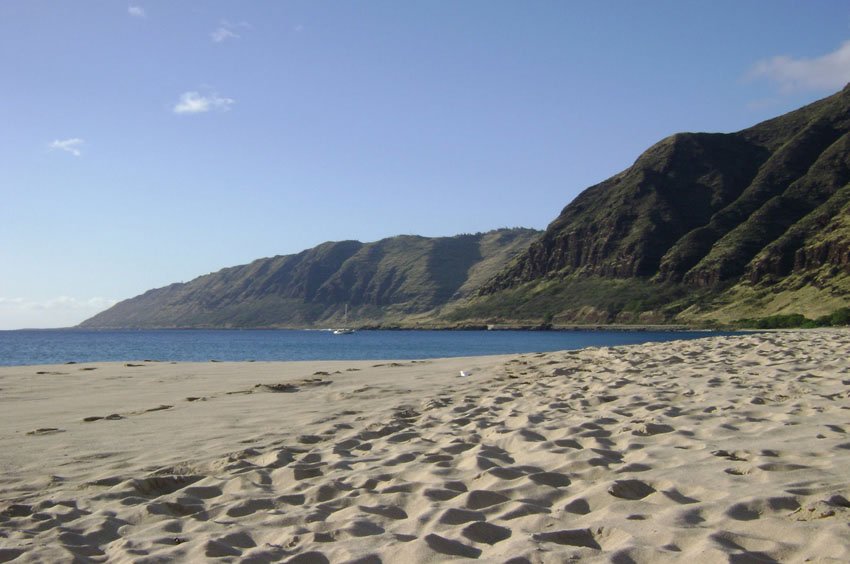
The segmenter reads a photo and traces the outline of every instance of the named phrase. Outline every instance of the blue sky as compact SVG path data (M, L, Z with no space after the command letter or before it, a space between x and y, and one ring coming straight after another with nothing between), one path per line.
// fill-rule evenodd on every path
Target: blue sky
M0 328L71 326L119 299L261 257L297 252L328 240L373 240L404 233L439 236L511 226L543 228L582 190L628 167L648 146L677 131L735 131L828 95L850 81L850 5L842 1L669 1L647 2L363 1L85 1L3 0L0 13Z

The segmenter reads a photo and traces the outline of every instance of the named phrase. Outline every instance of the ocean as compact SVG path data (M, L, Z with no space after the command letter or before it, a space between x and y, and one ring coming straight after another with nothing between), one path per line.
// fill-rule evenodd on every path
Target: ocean
M696 331L439 331L380 330L358 332L348 335L334 335L328 331L286 330L105 330L101 331L68 329L0 331L0 366L142 360L175 361L251 361L338 360L398 360L541 352L699 338L731 333Z

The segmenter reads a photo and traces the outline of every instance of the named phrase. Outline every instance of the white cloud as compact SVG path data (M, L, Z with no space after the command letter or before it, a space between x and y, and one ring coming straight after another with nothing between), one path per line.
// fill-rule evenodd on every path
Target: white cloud
M17 297L13 298L0 297L0 329L40 328L65 327L73 326L94 315L116 304L119 300L101 297L82 299L65 296L60 296L43 300L35 300Z
M783 92L788 92L806 90L836 90L844 86L850 79L850 39L841 44L839 48L832 52L815 58L796 58L788 56L778 56L757 62L751 69L748 75L752 78L765 78L778 84Z
M86 142L82 139L78 138L68 138L70 139L58 140L54 140L49 145L50 150L61 150L69 153L76 157L81 156L81 146Z
M224 27L220 27L209 34L214 42L219 43L224 41L228 39L235 39L241 37L231 30Z
M246 22L232 23L227 20L221 20L220 25L217 29L210 33L211 38L215 43L220 43L230 39L237 39L242 36L236 30L242 30L251 29L251 25Z
M179 114L193 114L209 112L213 110L220 111L226 111L236 102L233 99L219 96L218 94L213 93L205 96L196 91L190 91L181 94L179 101L173 108L173 112Z
M140 18L145 18L146 14L145 10L141 6L130 5L128 8L128 14L133 17Z

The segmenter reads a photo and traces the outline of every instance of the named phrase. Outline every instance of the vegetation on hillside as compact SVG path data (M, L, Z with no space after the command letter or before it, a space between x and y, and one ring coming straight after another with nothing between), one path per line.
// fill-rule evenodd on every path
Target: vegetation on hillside
M642 154L632 167L581 193L549 226L544 234L503 271L483 285L476 298L452 315L496 316L513 312L581 318L581 307L593 308L600 317L611 320L625 313L693 323L726 322L748 315L792 313L795 302L802 301L822 312L848 305L850 293L850 85L841 92L800 109L734 134L681 133L664 139ZM624 296L612 296L612 288L623 287ZM618 286L614 280L629 281Z
M490 278L540 233L535 230L517 228L448 237L432 238L404 235L369 243L354 241L328 242L294 255L271 257L205 275L183 284L173 284L121 302L80 325L91 328L142 327L327 327L341 322L345 309L349 308L349 323L354 325L397 324L429 314L455 300L463 299L476 289L481 281Z
M833 327L846 326L850 325L850 307L844 307L835 311L830 314L811 319L801 314L797 313L770 316L754 319L740 319L735 322L736 326L744 328L769 329L790 328L804 328Z

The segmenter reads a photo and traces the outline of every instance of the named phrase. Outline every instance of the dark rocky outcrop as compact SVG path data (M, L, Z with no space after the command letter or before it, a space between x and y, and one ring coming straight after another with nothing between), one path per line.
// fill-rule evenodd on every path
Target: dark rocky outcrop
M831 97L738 133L726 134L682 133L668 137L646 151L629 169L583 192L564 209L539 240L510 267L481 288L484 295L542 278L577 273L617 278L643 277L708 286L745 274L753 257L828 200L850 180L850 152L847 147L850 130L850 88Z

